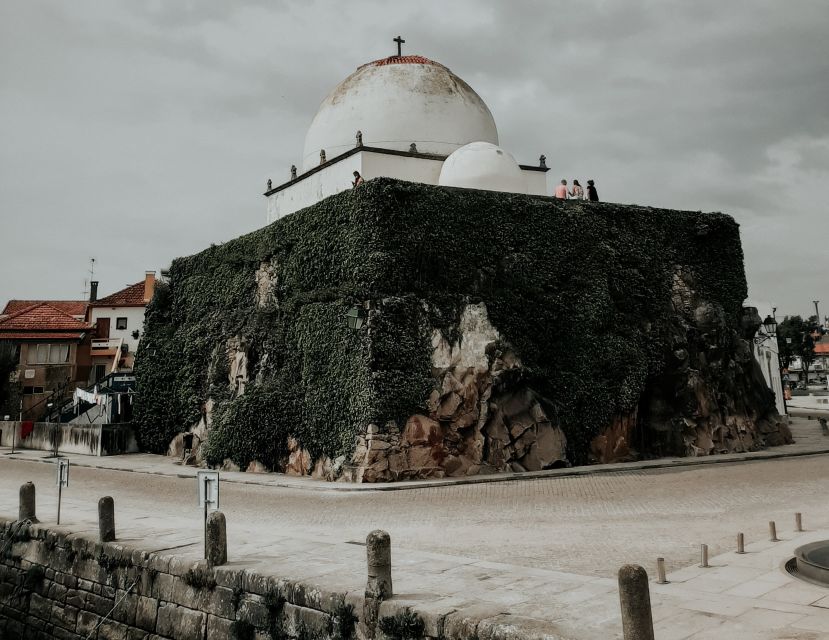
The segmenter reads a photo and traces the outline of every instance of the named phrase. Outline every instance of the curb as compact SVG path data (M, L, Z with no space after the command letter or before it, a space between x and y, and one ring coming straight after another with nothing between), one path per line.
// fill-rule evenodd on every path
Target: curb
M284 474L269 474L261 479L252 474L250 479L222 476L222 482L312 491L341 492L400 491L502 482L525 481L547 478L585 476L612 473L623 473L656 469L684 468L707 465L749 462L829 454L829 446L813 450L789 452L753 452L742 454L723 454L693 458L676 458L605 465L593 465L522 473L514 472L490 475L378 484L349 484L306 479L289 482L280 479ZM72 460L73 466L109 471L136 473L185 479L195 478L198 468L192 467L193 473L154 471L121 467L109 467ZM36 458L19 458L9 455L8 460L52 464L54 459Z

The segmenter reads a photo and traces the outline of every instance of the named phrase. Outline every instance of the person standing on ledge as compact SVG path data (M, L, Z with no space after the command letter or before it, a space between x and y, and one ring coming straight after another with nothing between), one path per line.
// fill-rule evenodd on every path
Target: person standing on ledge
M563 179L560 183L555 190L555 197L559 199L567 199L567 181Z
M574 179L572 189L569 193L571 199L584 200L584 191L578 180L579 179Z
M587 199L592 202L598 202L599 198L593 180L588 180L587 185Z
M353 188L355 188L364 183L364 179L363 178L358 171L354 171L353 174L355 178L355 179L352 183Z

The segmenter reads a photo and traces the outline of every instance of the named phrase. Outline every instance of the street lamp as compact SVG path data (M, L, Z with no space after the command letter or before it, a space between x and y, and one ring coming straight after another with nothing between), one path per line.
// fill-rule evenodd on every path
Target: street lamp
M347 323L349 328L353 330L357 330L361 329L365 322L366 316L366 312L364 308L357 306L352 306L346 314Z
M773 315L767 315L762 324L763 331L758 333L753 339L754 343L759 346L768 340L776 339L777 323ZM781 374L781 379L784 378L782 374L783 370L779 349L777 350L778 364ZM784 414L788 415L788 409L784 389L783 394L783 402ZM787 344L790 344L791 339L787 337ZM786 380L780 380L782 384Z
M760 345L766 341L776 337L777 323L773 316L769 315L763 320L762 324L764 331L759 333L754 338L754 344Z

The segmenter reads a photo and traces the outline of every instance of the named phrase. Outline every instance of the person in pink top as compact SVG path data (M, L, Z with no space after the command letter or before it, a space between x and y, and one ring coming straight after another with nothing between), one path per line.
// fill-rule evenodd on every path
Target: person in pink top
M561 199L567 199L568 192L567 187L567 182L564 178L557 186L555 190L555 197Z

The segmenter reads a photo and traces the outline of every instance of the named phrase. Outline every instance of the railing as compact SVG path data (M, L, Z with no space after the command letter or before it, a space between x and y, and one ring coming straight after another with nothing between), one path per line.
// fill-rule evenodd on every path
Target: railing
M122 342L122 338L117 338L115 339L93 339L91 344L91 348L93 352L97 350L98 351L104 350L119 349Z
M118 371L118 364L121 357L121 351L123 342L122 338L108 339L93 339L91 345L91 356L102 355L111 355L113 358L110 368L110 372Z

